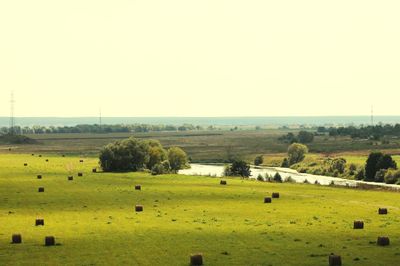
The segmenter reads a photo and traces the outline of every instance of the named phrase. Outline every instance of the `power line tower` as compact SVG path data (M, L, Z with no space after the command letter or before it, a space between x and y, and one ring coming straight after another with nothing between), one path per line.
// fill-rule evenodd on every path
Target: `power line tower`
M15 101L14 97L14 93L12 90L10 100L10 115L9 128L9 132L11 135L15 134L15 130L14 129L15 125L14 110Z
M373 105L371 105L371 126L374 126L374 115L373 110L374 112L373 108Z

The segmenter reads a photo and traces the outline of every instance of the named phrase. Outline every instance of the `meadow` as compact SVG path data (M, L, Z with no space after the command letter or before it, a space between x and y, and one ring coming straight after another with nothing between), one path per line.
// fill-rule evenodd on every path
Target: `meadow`
M400 194L393 192L359 190L311 185L286 183L280 184L228 178L226 186L221 186L219 178L175 175L152 176L147 173L91 173L98 162L95 157L62 156L52 153L39 155L23 154L0 154L0 265L53 265L57 264L76 265L189 265L189 254L200 252L204 255L204 265L328 265L329 253L341 254L344 265L397 265L400 258ZM389 236L391 245L385 247L377 246L376 241L378 236ZM273 199L271 204L264 204L262 200L273 192L280 192L280 199ZM58 245L49 247L44 246L44 236L54 236ZM11 244L11 234L20 233L23 240L22 244ZM353 230L353 220L364 220L365 229ZM388 215L377 215L378 207L386 207L389 211ZM45 226L34 226L37 217L44 218ZM144 212L134 212L136 203L144 206ZM138 183L143 187L140 191L133 189ZM38 187L45 187L44 193L38 193ZM66 180L69 175L75 176L73 181ZM38 174L42 174L42 179L36 179ZM82 171L82 178L76 175Z

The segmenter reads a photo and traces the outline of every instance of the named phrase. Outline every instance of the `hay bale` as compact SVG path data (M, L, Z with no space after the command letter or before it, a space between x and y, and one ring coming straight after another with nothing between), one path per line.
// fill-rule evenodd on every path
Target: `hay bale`
M85 162L81 159L80 162L81 163Z
M22 243L22 238L21 234L13 234L12 237L12 244L18 244Z
M33 152L31 155L34 156Z
M332 253L332 254L329 255L329 266L340 266L342 265L341 256L337 255L336 255Z
M227 184L226 180L221 180L220 183L220 185L227 185Z
M96 167L95 169L94 167L92 170L92 173L96 173L97 171Z
M281 195L277 192L273 192L272 194L272 198L279 198L280 196Z
M388 237L381 237L383 236L377 238L377 245L380 246L386 246L390 244L390 241Z
M53 236L46 236L45 239L45 246L54 246L55 244L55 237Z
M388 212L387 208L379 208L378 210L378 214L381 215L386 215Z
M141 185L135 185L135 190L141 190Z
M9 152L10 151L13 149L9 148Z
M62 157L65 157L64 153L63 155L62 153Z
M138 212L142 212L143 210L143 206L141 205L135 205L135 211Z
M79 174L78 172L78 176L81 177L83 176L83 173L80 172Z
M44 219L36 219L35 222L35 226L41 226L39 225L44 226Z
M24 163L24 166L28 166L28 164L26 163Z
M363 229L364 227L364 222L362 221L354 221L353 229Z
M42 157L42 155L37 156L40 157Z
M37 175L37 179L42 179L42 175Z
M190 265L193 266L199 266L203 265L203 258L202 254L192 254L190 257Z
M264 203L272 203L272 198L270 197L265 197L264 199Z
M73 180L73 176L68 176L68 181L72 181Z
M38 192L44 192L44 187L39 187L38 190Z
M49 162L49 159L44 160L47 162Z

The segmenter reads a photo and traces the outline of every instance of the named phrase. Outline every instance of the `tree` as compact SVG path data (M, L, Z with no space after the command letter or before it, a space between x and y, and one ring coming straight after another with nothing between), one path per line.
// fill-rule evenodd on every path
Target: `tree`
M390 155L385 155L380 152L371 152L366 162L365 169L365 180L369 181L373 181L376 180L376 173L380 170L384 169L385 170L391 168L396 169L397 167L396 163L392 158ZM380 182L383 182L382 178L380 175L379 178Z
M257 156L256 156L254 160L254 164L257 166L262 164L263 162L263 156L261 155Z
M284 158L282 162L281 167L287 168L290 167L288 158Z
M378 163L383 156L384 155L380 152L374 152L370 153L368 158L366 162L365 169L365 180L369 181L373 181L375 177L376 172L378 171L377 167Z
M181 148L177 147L171 147L168 151L168 158L170 165L170 167L173 172L177 172L179 170L184 168L188 166L188 159L187 155Z
M274 181L277 182L282 183L283 181L281 175L277 172L276 172L273 178Z
M292 165L296 163L300 162L304 159L306 154L308 153L308 149L306 145L301 144L297 143L292 143L288 148L288 155L289 165Z
M336 172L336 170L339 174L343 174L345 170L346 166L346 160L343 158L336 158L332 160L330 166L330 172Z
M149 156L149 160L147 164L147 168L150 169L152 169L154 165L159 164L164 161L168 159L168 156L166 150L164 149L163 148L159 141L155 140L148 140L147 142L149 146L149 152L148 150Z
M314 134L310 132L304 131L300 131L297 138L299 142L304 144L313 142L314 138Z
M137 171L144 168L147 163L148 163L149 159L148 151L149 147L147 143L141 141L134 138L130 138L125 140L115 142L107 145L100 151L100 162L101 166L104 171Z
M245 161L239 160L235 160L231 165L226 167L224 173L224 175L229 176L234 176L249 177L251 174L250 167Z

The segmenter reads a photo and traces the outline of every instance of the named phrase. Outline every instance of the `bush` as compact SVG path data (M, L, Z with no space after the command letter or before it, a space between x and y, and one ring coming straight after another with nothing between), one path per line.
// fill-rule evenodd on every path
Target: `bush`
M257 166L262 164L263 162L263 156L261 155L257 156L256 156L254 160L254 164Z
M229 165L225 167L224 174L226 176L234 176L249 177L251 174L250 167L245 161L239 160L235 160L229 167Z
M390 184L395 184L399 182L400 180L400 170L389 169L386 173L384 177L384 179L385 183Z
M284 158L282 162L281 167L288 168L290 167L289 160L286 158Z
M375 175L374 180L376 182L384 182L386 173L387 171L386 169L382 169L378 171L377 171Z
M273 178L274 181L277 182L282 183L282 179L281 175L277 172L276 172Z
M335 177L336 176L339 176L339 174L343 174L345 170L346 164L346 160L343 158L336 158L332 160L330 166L330 171L334 173L334 174L336 173Z
M260 173L257 177L257 180L260 181L264 181L264 179L262 175Z
M355 179L358 180L363 180L365 177L365 172L364 168L360 168L356 173L355 175Z
M296 163L300 162L304 159L306 154L308 153L308 149L305 145L297 143L292 143L288 148L288 155L289 165L292 165Z

